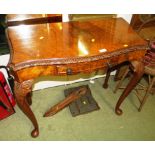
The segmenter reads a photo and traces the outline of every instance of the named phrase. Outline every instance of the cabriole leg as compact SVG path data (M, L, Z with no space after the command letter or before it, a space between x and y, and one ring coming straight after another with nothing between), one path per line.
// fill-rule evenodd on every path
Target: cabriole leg
M39 134L39 130L37 121L28 103L26 98L27 94L31 92L32 90L32 88L33 80L27 80L29 81L25 81L21 83L19 83L15 81L15 85L14 89L15 95L17 102L17 103L19 107L30 120L32 123L34 127L34 129L31 133L32 137L37 137Z
M134 88L137 84L143 75L144 73L144 64L142 62L134 61L130 63L132 64L132 65L134 69L133 68L134 73L133 76L127 86L124 90L117 103L115 107L115 112L117 115L121 115L123 112L120 108L121 105L124 100Z

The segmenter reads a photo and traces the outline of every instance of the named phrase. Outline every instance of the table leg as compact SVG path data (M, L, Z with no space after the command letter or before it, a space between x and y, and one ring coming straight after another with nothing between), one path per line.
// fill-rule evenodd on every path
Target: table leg
M119 80L119 76L118 78L120 71L120 66L116 71L116 73L114 77L114 81L118 81Z
M29 105L32 105L32 91L28 93L26 97L27 101Z
M103 84L103 88L106 88L104 89L108 88L108 83L110 76L111 72L115 70L117 70L116 74L114 78L115 82L116 81L118 80L118 76L120 69L120 68L122 64L119 65L111 67L108 68L105 79Z
M17 103L19 107L25 114L30 120L32 123L34 127L34 129L31 133L32 137L37 137L39 134L39 129L37 121L28 103L26 98L27 94L31 92L32 90L32 88L33 80L27 80L29 81L25 81L21 83L19 83L15 81L15 85L14 89L15 95L17 102Z
M144 64L142 62L134 61L132 62L131 63L131 64L133 68L134 73L132 78L125 89L124 90L117 103L115 107L115 112L117 115L121 115L123 112L120 108L121 105L124 100L134 88L137 84L143 75L144 73Z
M110 75L110 74L112 71L112 69L110 67L107 71L105 79L103 84L103 88L106 88L104 89L108 88L108 82Z

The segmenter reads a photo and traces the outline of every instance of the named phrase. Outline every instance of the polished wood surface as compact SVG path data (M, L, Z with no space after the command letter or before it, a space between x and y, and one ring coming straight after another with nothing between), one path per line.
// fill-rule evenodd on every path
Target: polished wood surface
M25 114L31 121L35 129L31 133L33 137L39 136L39 129L38 124L34 115L29 105L29 100L26 99L26 96L31 93L33 84L35 79L40 76L51 75L71 75L76 74L82 72L91 72L95 70L102 69L106 70L112 67L127 61L131 62L136 60L135 71L136 80L133 79L129 84L127 89L123 92L116 106L115 110L117 114L121 114L122 112L120 108L121 104L125 98L136 84L141 75L143 70L138 68L143 66L141 65L141 61L145 54L147 47L147 43L137 35L126 21L121 18L108 18L110 19L98 20L94 20L82 22L51 23L41 24L27 25L23 25L8 27L7 31L7 35L11 51L11 57L8 65L11 71L15 78L15 85L14 89L16 98L18 105Z
M128 60L136 59L141 58L144 54L144 50L137 50L134 56L130 53L126 52L126 55L120 54L121 55L118 59L116 56L112 59L113 55L118 54L118 50L122 50L122 52L127 48L138 45L146 45L145 41L138 36L132 29L126 21L121 18L111 18L113 19L95 20L84 22L49 23L45 24L33 25L22 25L14 27L9 27L7 31L8 33L8 38L12 47L12 54L10 62L10 66L17 71L19 81L21 82L29 79L33 79L41 75L64 75L68 74L67 69L71 69L72 74L76 74L80 72L90 72L96 69L105 68L109 57L111 56L110 65L115 65ZM22 70L24 68L28 69Z
M8 26L15 26L23 24L27 25L32 24L50 23L55 22L62 22L62 15L60 14L8 14L6 17L6 22Z
M129 46L130 47L134 45L145 44L144 40L139 37L123 19L119 18L120 19L115 18L113 19L109 19L99 20L87 22L73 22L59 23L45 24L20 26L12 27L8 28L9 40L11 40L11 44L13 45L13 50L14 54L12 59L12 63L16 65L18 63L27 61L31 60L53 58L62 58L92 56L102 54L100 51L101 49L105 49L108 51L103 54L119 49Z

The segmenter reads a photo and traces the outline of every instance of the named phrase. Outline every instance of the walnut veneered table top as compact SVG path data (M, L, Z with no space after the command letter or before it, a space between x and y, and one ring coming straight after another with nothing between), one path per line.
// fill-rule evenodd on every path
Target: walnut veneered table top
M15 65L24 62L41 59L57 59L80 57L87 57L106 54L115 50L124 48L136 45L144 45L147 43L137 35L132 29L126 21L121 18L110 18L112 19L94 20L82 22L77 22L51 23L31 25L23 25L8 27L7 32L10 43L12 47L12 56L11 63Z

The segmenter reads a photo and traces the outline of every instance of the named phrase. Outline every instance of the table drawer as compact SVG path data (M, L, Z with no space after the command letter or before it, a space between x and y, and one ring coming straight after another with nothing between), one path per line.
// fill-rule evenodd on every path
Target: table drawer
M61 65L57 65L56 67L58 76L59 75L72 75L77 74L81 72L85 72L85 71L89 70L90 66L89 68L90 64L88 63L89 64L86 63L82 64L84 63L80 64L73 64Z
M20 70L16 72L17 79L21 82L24 81L31 79L34 79L41 76L55 75L56 73L56 71L55 66L33 66L35 67L31 67Z
M70 64L64 65L58 65L56 66L57 74L60 75L72 75L77 74L82 72L85 73L89 73L93 72L93 71L98 69L105 68L107 65L105 61L102 60L100 61L87 62L83 63Z

